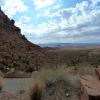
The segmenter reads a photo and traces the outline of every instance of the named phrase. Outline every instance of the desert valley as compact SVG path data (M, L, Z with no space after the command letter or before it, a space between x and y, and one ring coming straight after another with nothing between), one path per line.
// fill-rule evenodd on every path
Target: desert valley
M100 47L99 45L95 45L89 46L90 45L78 46L52 46L48 46L42 47L31 42L24 36L26 35L22 35L21 30L20 28L15 26L15 22L13 19L9 19L7 15L5 15L3 11L0 8L0 100L42 100L40 99L47 100L100 100L100 95L99 95L98 99L93 99L92 97L89 99L81 99L81 90L80 81L81 77L85 75L89 75L96 78L95 70L100 68ZM35 94L38 90L40 92L36 94Z

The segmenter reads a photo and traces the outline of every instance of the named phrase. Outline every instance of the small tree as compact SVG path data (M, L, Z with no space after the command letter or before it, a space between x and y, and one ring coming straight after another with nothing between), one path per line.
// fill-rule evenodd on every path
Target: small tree
M11 22L14 26L15 22L13 19L12 20L11 18Z

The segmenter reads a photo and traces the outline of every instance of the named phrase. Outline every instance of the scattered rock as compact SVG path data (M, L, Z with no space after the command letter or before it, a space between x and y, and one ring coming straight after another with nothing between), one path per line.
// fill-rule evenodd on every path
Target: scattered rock
M64 94L67 96L65 97L70 97L72 95L68 93Z

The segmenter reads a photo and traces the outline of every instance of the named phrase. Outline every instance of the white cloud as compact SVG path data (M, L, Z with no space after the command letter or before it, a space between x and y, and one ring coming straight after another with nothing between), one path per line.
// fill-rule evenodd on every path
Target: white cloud
M39 14L36 15L41 18L41 16L43 16L47 17L48 20L47 20L43 22L38 23L40 24L35 25L31 23L30 22L34 21L28 16L24 16L20 17L19 21L17 22L16 23L17 26L21 27L22 31L22 33L26 35L28 38L30 40L36 43L43 42L70 42L87 41L94 41L93 39L93 35L95 38L97 34L98 35L100 30L100 20L99 22L100 16L100 10L97 10L96 7L97 2L96 0L92 0L92 4L89 4L88 1L84 1L80 3L76 4L76 6L75 7L67 8L58 8L60 7L58 4L53 13L52 11L50 10L54 8L51 8L43 10L44 11ZM34 0L34 5L35 3L36 9L38 9L48 7L55 3L58 0ZM20 11L18 10L23 6L18 7L18 5L15 4L14 6L10 8L11 9L7 12L9 13L8 15L12 16L16 14L16 12L23 12L27 10L27 9L26 5L25 8ZM14 1L12 0L7 0L5 4L6 9L7 7L7 2ZM11 12L17 5L17 10ZM91 9L91 8L93 5L95 1L95 7ZM90 37L89 38L89 39L86 38ZM98 39L100 37L96 38ZM17 0L19 1L21 0ZM57 18L59 19L56 19Z
M49 15L50 18L57 17L62 17L61 12L62 11L58 10L54 13Z
M51 18L51 19L55 17L62 17L61 12L59 9L55 11L55 13L53 13L51 12L51 9L46 9L42 11L42 13L39 13L37 14L37 17L48 17L48 18ZM51 13L52 13L52 14Z
M91 5L94 3L90 4L89 5L88 1L83 1L83 2L76 4L76 6L72 8L66 8L58 10L54 13L51 16L53 16L52 18L59 15L60 19L61 20L57 21L56 20L52 22L52 21L47 24L48 23L40 24L38 25L41 26L36 29L42 29L36 33L39 33L40 31L40 37L43 36L41 37L45 36L45 32L47 35L47 37L46 37L48 41L56 41L56 43L59 39L61 43L61 41L65 41L72 40L68 42L74 41L78 42L79 41L91 41L89 42L93 41L93 36L95 37L99 34L100 28L100 20L99 22L100 16L100 11L96 9L96 7L91 10L90 11L91 7ZM47 13L46 16L50 17L50 15L50 13ZM67 13L70 14L67 18ZM46 31L44 31L44 28L46 28ZM50 36L48 40L48 35ZM89 37L90 39L88 40L87 38ZM75 37L79 36L78 37L78 38ZM96 2L98 1L93 1ZM64 16L62 15L65 14ZM51 32L51 36L50 34ZM54 37L55 36L57 37Z
M50 11L51 10L46 9L44 10L36 15L38 16L36 17L43 17L41 16L45 17L46 16L47 17L51 14Z
M19 20L20 24L24 24L30 22L32 18L28 16L21 16Z
M76 8L81 11L83 15L86 15L88 12L89 6L88 1L83 1L83 2L76 5Z
M2 7L3 11L10 17L14 17L12 16L16 15L17 12L21 13L27 11L28 7L26 6L22 0L7 0L4 2L4 6L3 4Z
M97 4L98 2L99 4L100 0L90 0L92 1L92 5L94 8Z
M54 4L57 0L35 0L33 1L36 8L37 9L48 7Z
M63 29L67 27L69 27L69 25L68 20L67 20L63 18L61 18L61 21L59 25L61 29Z
M39 24L37 27L34 27L33 34L35 34L36 37L41 38L42 37L42 38L46 36L48 37L48 35L52 34L53 32L55 32L57 28L58 29L58 26L55 21L50 21L47 23L44 22L44 23ZM49 34L48 34L49 33Z
M53 33L57 30L55 29L58 29L58 25L55 23L58 23L54 21L56 20L48 21L48 23L43 22L45 23L41 23L37 26L35 26L31 24L30 23L32 19L30 17L26 16L23 16L21 17L20 18L15 24L19 27L21 28L22 32L22 34L24 34L28 36L28 38L32 37L32 36L36 38L42 38L46 36L47 37L48 37L48 33L52 34Z
M33 33L34 28L33 25L30 24L29 26L30 21L31 23L32 18L28 16L21 16L18 21L16 21L15 25L21 28L22 34L26 34L29 35L29 33Z

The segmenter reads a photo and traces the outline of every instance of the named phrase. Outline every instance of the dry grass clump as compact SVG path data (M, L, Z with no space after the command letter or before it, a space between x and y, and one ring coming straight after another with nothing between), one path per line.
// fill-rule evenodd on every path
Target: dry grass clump
M41 100L42 99L43 89L43 84L42 86L41 82L37 81L38 82L34 82L36 83L34 84L32 89L31 92L30 99L33 100Z
M0 90L1 92L4 85L4 81L3 77L0 76Z
M95 67L90 65L91 64L85 63L79 63L81 64L76 64L78 65L74 66L74 70L76 68L77 69L77 73L80 75L90 75L95 76Z
M79 74L82 75L90 75L95 76L95 68L91 67L83 66L85 67L80 67L79 70Z
M33 76L32 74L33 79L36 79L41 80L39 81L46 83L44 82L50 81L54 81L62 79L64 79L66 75L66 71L62 68L56 68L58 69L53 70L55 69L44 69L40 71L33 72Z
M32 76L34 80L33 84L36 80L38 80L44 84L44 91L42 91L43 93L43 100L65 100L69 98L72 98L70 97L77 94L75 92L77 87L74 85L78 83L74 83L78 80L77 79L76 77L78 76L73 76L73 78L71 74L70 76L70 72L69 74L65 69L61 68L59 68L54 70L50 69L44 69L40 71L36 72L33 72L33 76ZM34 90L38 87L37 86L32 89ZM71 99L69 100L73 100L75 99Z

